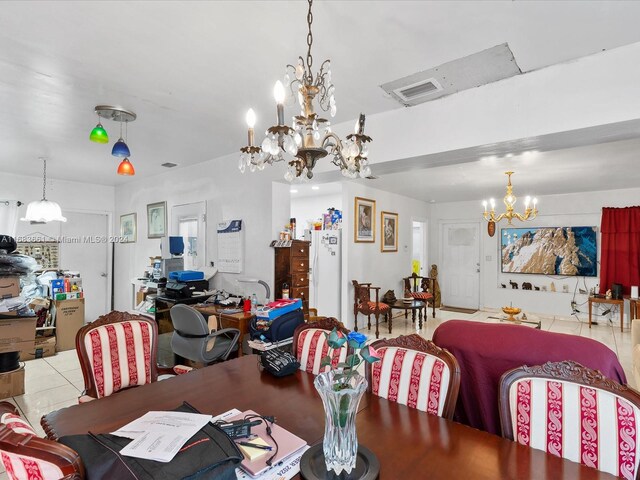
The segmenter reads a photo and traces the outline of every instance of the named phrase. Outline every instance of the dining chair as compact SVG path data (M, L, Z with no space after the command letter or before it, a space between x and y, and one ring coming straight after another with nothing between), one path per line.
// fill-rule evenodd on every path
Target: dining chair
M171 349L177 355L183 358L208 365L214 362L227 360L231 352L238 350L238 339L240 335L240 330L232 328L217 329L217 324L211 326L214 328L210 331L208 321L199 311L189 305L177 304L170 309L170 315L174 330L171 340ZM214 316L211 320L217 319Z
M432 309L432 314L435 319L435 308L434 285L433 279L429 277L419 276L414 272L411 276L403 278L404 288L404 293L405 297L411 297L417 300L423 301L426 305L430 305ZM425 320L427 311L425 307Z
M605 376L599 370L593 370L573 361L563 361L534 366L523 366L508 371L501 377L499 405L503 436L524 445L627 479L637 479L640 456L640 393Z
M79 480L84 478L85 474L83 465L79 456L75 451L64 445L57 442L39 437L27 421L20 416L16 407L8 402L0 402L0 456L9 480Z
M315 375L330 370L329 365L321 368L320 365L322 358L328 355L329 346L326 339L326 335L330 333L334 328L346 336L349 332L341 322L331 317L326 317L313 322L305 323L298 326L294 331L292 348L293 352L300 364L300 370L306 371ZM345 361L348 354L348 343L345 342L344 346L332 352L332 367L334 367L339 363Z
M81 403L108 396L121 390L157 381L159 375L169 375L186 373L192 368L179 365L172 368L156 365L157 354L158 334L155 320L139 315L116 311L112 311L79 329L76 335L76 348L85 384L85 390L79 399Z
M360 283L355 280L351 280L354 287L354 331L358 332L357 322L358 312L367 316L367 324L369 331L371 328L371 315L375 315L375 320L376 328L375 333L376 339L379 338L379 318L381 314L385 320L390 312L390 305L380 302L379 297L380 287L375 287L370 283ZM371 298L371 293L373 290L375 298L372 302ZM389 323L389 333L391 333L391 323Z
M380 360L367 366L366 373L370 392L380 397L448 419L452 419L460 385L460 369L457 361L451 353L417 334L412 334L395 338L376 341L371 344Z

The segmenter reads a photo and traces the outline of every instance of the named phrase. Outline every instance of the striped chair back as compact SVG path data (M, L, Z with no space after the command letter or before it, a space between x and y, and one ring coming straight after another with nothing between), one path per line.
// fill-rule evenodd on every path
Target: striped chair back
M156 381L158 377L156 363L157 353L157 326L155 321L145 317L114 311L85 326L78 331L76 338L76 346L85 382L86 393L89 397L102 398L127 388L142 385Z
M64 477L80 479L84 476L82 463L76 452L61 444L45 439L39 438L29 423L19 416L15 406L7 402L0 402L0 458L4 467L9 480L58 480Z
M629 480L638 478L638 465L640 458L640 393L605 377L598 371L590 369L572 361L545 363L541 366L522 367L506 372L501 378L500 411L503 436L517 442L546 452Z
M335 328L340 331L346 336L349 332L343 325L334 318L323 318L315 322L303 324L297 327L294 332L293 351L300 364L300 369L316 375L329 370L329 366L320 367L322 358L329 354L329 346L325 337ZM345 361L348 354L348 346L346 342L343 347L332 352L332 366L334 367L339 363Z
M457 362L451 353L438 347L430 341L416 334L378 341L372 344L381 360L366 367L369 384L369 388L373 394L435 415L452 419L460 383L460 370Z

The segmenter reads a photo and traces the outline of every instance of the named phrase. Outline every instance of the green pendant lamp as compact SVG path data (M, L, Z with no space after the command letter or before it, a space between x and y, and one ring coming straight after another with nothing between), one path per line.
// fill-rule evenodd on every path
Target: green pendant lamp
M109 142L109 138L107 132L99 121L97 125L93 128L90 134L90 141L97 142L95 143L105 144Z

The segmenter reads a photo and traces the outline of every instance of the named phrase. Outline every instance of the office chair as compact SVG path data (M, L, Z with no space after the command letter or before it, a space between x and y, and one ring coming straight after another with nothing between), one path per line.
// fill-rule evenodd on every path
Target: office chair
M171 348L176 355L197 362L206 364L226 360L231 352L238 349L238 340L240 333L239 329L227 328L209 332L207 321L202 314L192 307L184 304L177 304L171 308L170 313L174 331L171 341Z

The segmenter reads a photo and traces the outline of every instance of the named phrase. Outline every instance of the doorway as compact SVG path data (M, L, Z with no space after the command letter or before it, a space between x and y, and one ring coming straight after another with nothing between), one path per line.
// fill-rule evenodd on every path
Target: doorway
M174 206L171 211L171 236L182 236L184 244L184 270L201 270L205 267L206 243L206 205L204 201Z
M440 254L442 261L441 283L442 303L449 307L453 307L475 309L479 309L480 285L480 266L479 223L444 223L439 226L441 231Z
M411 268L411 272L419 276L428 276L427 254L428 250L427 221L413 220L412 223L412 247Z

